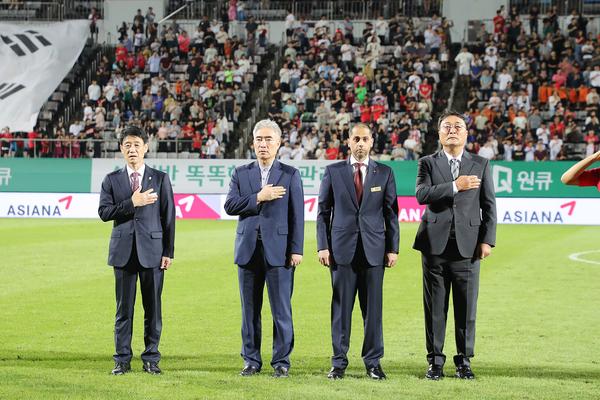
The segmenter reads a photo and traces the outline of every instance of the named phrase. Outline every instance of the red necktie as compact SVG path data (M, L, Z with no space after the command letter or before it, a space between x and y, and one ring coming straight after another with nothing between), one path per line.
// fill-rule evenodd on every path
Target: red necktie
M355 163L354 165L356 169L354 175L354 184L355 186L358 203L360 204L362 199L363 189L362 175L361 168L364 164L362 163Z
M138 178L140 174L137 172L133 172L131 175L131 183L132 191L135 192L139 187L139 178Z

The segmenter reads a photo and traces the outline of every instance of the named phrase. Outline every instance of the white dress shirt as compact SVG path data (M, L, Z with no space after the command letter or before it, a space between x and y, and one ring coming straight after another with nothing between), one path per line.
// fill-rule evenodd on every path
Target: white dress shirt
M446 156L447 157L449 166L450 166L450 161L453 159L455 159L459 161L459 168L462 162L462 158L464 151L464 150L456 157L454 157L445 151L444 152L444 153ZM454 194L458 193L458 189L456 185L455 181L452 182L453 188L453 194Z
M369 157L367 156L362 162L361 171L362 179L363 187L364 185L367 173L367 169L369 161ZM356 169L355 164L359 162L359 161L354 158L352 154L350 157L350 162L353 167L353 173L355 173Z

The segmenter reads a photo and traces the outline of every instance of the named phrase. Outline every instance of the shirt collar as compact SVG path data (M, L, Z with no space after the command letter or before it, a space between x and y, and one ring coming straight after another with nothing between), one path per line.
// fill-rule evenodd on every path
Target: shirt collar
M143 165L136 171L132 169L129 165L126 166L128 175L131 179L132 172L137 172L141 175L140 176L141 179L144 175L145 169L145 164L141 164Z
M448 153L444 150L444 154L445 154L449 162L453 159L457 159L460 163L462 161L462 157L464 153L464 149L457 157L454 157Z
M350 164L353 165L354 165L359 162L359 161L354 158L353 155L350 155ZM362 162L362 164L366 167L368 166L369 162L369 156L367 156Z
M266 166L267 167L261 165L260 162L257 161L258 166L261 171L269 172L272 167L274 163L274 160L270 165Z

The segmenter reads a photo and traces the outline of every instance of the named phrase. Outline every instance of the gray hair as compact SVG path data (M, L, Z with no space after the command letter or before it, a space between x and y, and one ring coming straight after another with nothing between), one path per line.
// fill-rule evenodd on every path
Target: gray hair
M268 119L263 119L256 123L253 130L253 136L255 136L258 131L265 128L270 129L279 136L280 140L282 136L282 134L281 129L275 121Z

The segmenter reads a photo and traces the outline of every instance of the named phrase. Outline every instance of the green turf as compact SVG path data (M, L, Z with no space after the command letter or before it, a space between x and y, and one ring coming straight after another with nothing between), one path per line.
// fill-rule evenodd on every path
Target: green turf
M386 355L381 363L389 378L385 383L367 380L360 357L362 327L356 311L347 379L332 383L325 378L331 353L329 321L330 280L327 271L316 262L315 225L309 222L306 227L305 262L297 269L293 302L296 343L289 380L276 380L270 377L271 322L267 301L263 313L265 367L260 377L242 378L237 375L240 368L240 311L236 268L233 264L234 221L178 221L174 267L167 272L163 297L162 377L150 376L141 372L142 316L141 300L136 309L133 373L118 378L108 375L112 367L114 302L113 275L106 263L110 224L89 220L0 220L2 265L0 271L0 399L26 398L31 399L188 399L213 398L258 399L318 398L335 399L397 399L420 398L443 399L585 399L600 398L600 265L569 260L570 253L599 250L597 227L499 226L498 247L482 267L477 333L476 356L472 361L477 380L469 382L449 378L437 383L422 379L426 368L419 254L410 249L417 224L402 224L400 265L386 272L384 294L384 331ZM454 352L453 329L450 323L446 351L450 359ZM600 263L600 252L580 257ZM445 373L453 373L449 362Z

